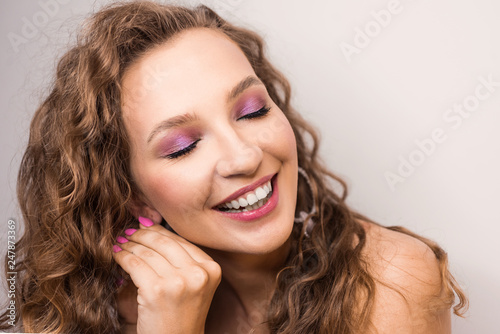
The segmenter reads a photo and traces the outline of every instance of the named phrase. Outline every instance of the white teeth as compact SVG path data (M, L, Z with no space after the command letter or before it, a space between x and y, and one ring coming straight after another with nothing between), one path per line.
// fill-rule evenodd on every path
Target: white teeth
M227 202L221 205L224 209L224 207L228 209L227 212L236 212L247 211L256 209L260 207L267 201L266 199L269 195L272 190L271 180L270 180L265 184L255 189L254 192L248 193L247 197L241 197L230 202Z
M267 192L263 189L260 187L259 186L256 190L255 194L258 200L260 200L266 197L269 192Z
M243 198L241 198L238 200L241 207L246 207L248 204L247 200Z
M259 208L264 205L267 200L261 199L263 200L260 200L256 203L252 205L249 205L245 207L240 210L232 209L227 210L226 212L232 213L239 212L244 212L254 210Z
M246 208L248 211L253 210L255 210L261 207L266 203L268 199L262 199L252 205L248 205Z
M247 198L248 205L252 205L256 203L259 200L255 194L252 193L248 195Z

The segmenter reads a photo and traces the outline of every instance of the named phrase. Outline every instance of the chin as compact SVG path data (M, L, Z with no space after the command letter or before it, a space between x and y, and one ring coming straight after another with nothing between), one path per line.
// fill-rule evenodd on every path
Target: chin
M293 227L293 223L273 229L272 230L266 229L259 231L261 233L252 233L252 235L247 235L241 236L232 240L233 246L233 251L236 253L242 253L258 255L263 255L275 252L285 246L291 234Z

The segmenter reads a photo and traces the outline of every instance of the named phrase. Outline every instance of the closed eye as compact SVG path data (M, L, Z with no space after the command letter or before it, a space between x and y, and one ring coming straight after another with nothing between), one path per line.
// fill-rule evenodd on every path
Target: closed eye
M198 139L192 143L188 146L180 150L170 154L166 155L165 157L169 159L174 159L179 157L184 156L191 152L196 146L197 144L201 139Z
M169 159L175 159L188 154L195 149L198 143L201 139L198 139L192 143L188 146L180 150L170 154L166 155L165 157ZM254 112L245 115L239 118L238 120L245 120L263 117L267 115L269 112L271 108L266 106L265 106L260 109Z
M271 108L266 106L265 106L260 109L256 111L245 115L239 118L238 120L245 119L249 119L262 117L266 115L267 115Z

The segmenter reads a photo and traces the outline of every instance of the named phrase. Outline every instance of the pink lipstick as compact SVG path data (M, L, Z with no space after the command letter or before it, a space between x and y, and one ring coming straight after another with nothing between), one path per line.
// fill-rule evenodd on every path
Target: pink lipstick
M272 194L265 204L258 208L253 210L248 211L236 212L230 212L215 210L221 214L229 218L238 220L243 221L251 221L263 217L272 211L277 206L279 199L279 193L277 181L277 173L271 178L272 190ZM247 191L249 187L245 187L235 193L227 198L230 199L235 198L241 194Z

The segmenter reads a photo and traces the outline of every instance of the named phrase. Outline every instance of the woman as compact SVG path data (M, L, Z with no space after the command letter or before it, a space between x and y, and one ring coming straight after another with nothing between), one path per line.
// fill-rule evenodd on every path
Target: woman
M422 333L450 333L450 312L455 292L460 300L453 311L460 316L467 302L447 268L446 254L438 245L399 227L385 228L348 208L345 202L346 191L339 195L330 188L330 178L346 186L317 160L317 133L290 107L290 88L287 80L265 59L262 39L253 32L230 25L204 5L193 9L142 2L110 6L93 15L76 45L60 61L53 90L35 114L19 176L18 195L27 230L18 245L18 306L24 332L86 333Z

